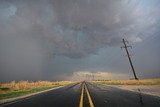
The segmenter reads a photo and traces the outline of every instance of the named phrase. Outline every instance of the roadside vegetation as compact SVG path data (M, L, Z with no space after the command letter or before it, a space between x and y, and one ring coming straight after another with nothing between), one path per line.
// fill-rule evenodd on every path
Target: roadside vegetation
M72 83L74 82L68 81L59 81L55 82L45 81L39 81L35 82L23 81L18 82L12 81L13 82L5 83L0 83L0 100L3 99L11 98L20 96L33 93L49 89L56 87L67 85Z
M96 80L92 82L94 83L100 84L113 85L160 85L160 78L156 79L148 79L134 80Z

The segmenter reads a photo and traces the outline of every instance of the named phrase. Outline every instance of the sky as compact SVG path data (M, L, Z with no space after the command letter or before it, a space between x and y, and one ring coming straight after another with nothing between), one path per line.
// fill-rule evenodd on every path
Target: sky
M128 41L127 45L131 45L132 49L129 48L130 55L138 78L160 78L160 29L160 0L0 0L0 82L11 81L30 80L28 81L45 80L52 80L54 81L59 80L94 79L130 79L134 78L125 50L120 48L123 44L121 41L123 38Z

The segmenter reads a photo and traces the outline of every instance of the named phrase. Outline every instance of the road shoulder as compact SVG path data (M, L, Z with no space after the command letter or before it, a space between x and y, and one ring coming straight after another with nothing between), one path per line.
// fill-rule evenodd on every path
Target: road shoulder
M63 87L64 86L58 86L60 87L56 87L42 91L38 92L25 95L13 98L4 99L0 100L0 105L2 105L8 103L14 102L25 99L26 98L36 95L47 92L53 90Z
M156 96L160 97L160 85L110 85L108 86L119 88L125 90L134 91L135 92L139 92L140 89L140 92L146 94L154 96Z

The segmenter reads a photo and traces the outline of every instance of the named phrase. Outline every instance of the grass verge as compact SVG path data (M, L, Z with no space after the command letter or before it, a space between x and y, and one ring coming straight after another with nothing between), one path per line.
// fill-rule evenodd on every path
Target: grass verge
M66 85L74 83L70 81L56 81L58 82L42 81L33 82L25 81L21 81L17 82L13 81L12 82L6 83L0 83L0 100L11 98L13 98L21 96L30 94L46 90L61 86L65 86Z
M31 90L18 91L14 91L3 94L0 94L0 100L10 98L19 97L20 96L29 94L38 92L42 91L56 87L59 87L57 86L48 86L50 87L45 87L30 89Z

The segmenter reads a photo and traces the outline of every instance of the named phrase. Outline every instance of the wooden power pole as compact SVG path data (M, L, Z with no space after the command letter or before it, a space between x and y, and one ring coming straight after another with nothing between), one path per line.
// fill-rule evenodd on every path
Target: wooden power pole
M124 39L122 39L122 41L124 45L124 46L120 48L125 48L127 54L130 64L131 67L135 78L137 81L138 79L135 72L132 62L128 49L128 47L132 48L132 46L128 46L125 44L129 42Z

